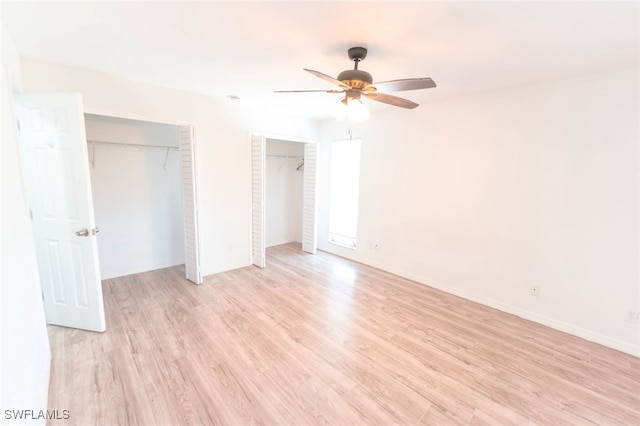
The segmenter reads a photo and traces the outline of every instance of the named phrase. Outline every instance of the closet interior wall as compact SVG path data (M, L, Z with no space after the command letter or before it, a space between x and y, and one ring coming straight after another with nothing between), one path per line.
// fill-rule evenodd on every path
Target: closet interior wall
M291 242L301 242L302 236L303 171L304 143L282 141L274 139L266 139L266 166L265 174L266 178L265 201L266 248Z
M101 278L105 279L178 265L185 263L183 215L181 202L179 140L179 126L86 114L85 119L94 207L97 226L101 229L98 238Z

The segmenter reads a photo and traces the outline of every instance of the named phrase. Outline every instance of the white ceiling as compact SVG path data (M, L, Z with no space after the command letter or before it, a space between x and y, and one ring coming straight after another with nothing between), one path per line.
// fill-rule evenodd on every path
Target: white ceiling
M414 77L433 77L438 88L394 94L422 103L473 92L491 90L629 66L638 66L640 54L640 4L636 2L349 2L178 2L8 2L2 1L2 19L19 52L26 56L97 70L131 79L226 99L227 95L239 96L243 102L317 118L325 116L340 96L325 94L273 94L273 90L314 89L332 89L331 84L302 71L303 66L334 76L353 67L346 54L347 47L361 45L369 48L369 55L360 67L372 74L375 81ZM368 101L370 109L389 109L393 107Z

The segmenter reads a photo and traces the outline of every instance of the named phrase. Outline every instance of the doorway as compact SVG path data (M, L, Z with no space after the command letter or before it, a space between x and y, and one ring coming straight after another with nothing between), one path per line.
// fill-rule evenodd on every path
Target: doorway
M301 243L302 231L302 215L304 156L304 145L300 143L283 141L271 139L267 139L266 144L265 179L265 248L293 242Z
M138 217L129 216L125 219L133 222L126 225L116 225L119 236L98 245L100 249L108 248L112 254L113 246L125 247L139 258L134 262L120 254L113 259L107 259L107 265L124 260L124 264L109 269L104 277L119 276L182 264L185 264L185 277L196 284L201 284L203 280L200 262L200 248L198 230L197 191L195 160L196 135L194 126L171 123L165 121L100 112L84 112L92 180L97 176L96 167L105 166L104 161L110 161L113 168L117 162L117 151L137 152L137 158L131 159L130 167L137 165L143 167L145 173L119 168L115 173L128 175L130 184L124 197L129 203L138 204L129 211L137 211ZM109 224L114 222L107 212L119 206L109 205L98 219L105 218ZM126 236L127 231L137 234L134 245ZM147 199L141 201L131 199L136 193ZM102 204L109 203L109 197L107 193L107 199L99 199ZM112 155L100 157L100 153L107 154L110 149ZM135 177L147 182L135 181Z
M185 264L184 230L181 202L182 198L180 180L179 126L90 114L84 114L85 122L95 218L100 230L100 236L97 240L101 278L107 279Z
M317 249L316 235L317 229L316 211L317 189L317 145L312 142L297 140L293 138L273 137L263 135L253 134L251 138L252 206L252 223L251 230L252 264L262 268L266 267L266 247L284 243L287 239L301 242L303 251L314 254ZM279 185L269 185L268 178L279 181ZM287 218L294 219L287 224ZM272 217L280 213L281 217Z
M80 94L22 94L15 97L25 187L31 214L47 323L89 330L104 331L105 325L96 241L99 231L95 221L90 178L84 110ZM186 278L198 284L202 282L199 258L198 226L195 169L195 133L193 125L178 126L180 165L179 164L184 224L184 251ZM99 114L113 117L117 115Z

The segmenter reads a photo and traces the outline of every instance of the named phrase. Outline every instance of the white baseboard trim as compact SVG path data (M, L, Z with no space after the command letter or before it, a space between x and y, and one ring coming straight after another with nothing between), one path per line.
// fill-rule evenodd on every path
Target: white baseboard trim
M352 255L346 255L342 252L333 251L330 247L324 247L322 250L338 256L346 258L399 276L463 298L514 315L593 342L640 358L640 347L626 342L561 321L507 304L449 285L412 273L406 272L390 266Z
M138 265L126 268L122 268L117 270L108 271L107 273L101 271L101 275L100 279L103 280L111 279L141 273L163 269L185 264L185 260L183 259L181 260L171 260L163 262L142 265Z

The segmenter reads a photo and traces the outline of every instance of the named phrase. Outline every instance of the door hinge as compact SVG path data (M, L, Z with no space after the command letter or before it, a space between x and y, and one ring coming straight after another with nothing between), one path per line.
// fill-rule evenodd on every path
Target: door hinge
M29 213L31 221L33 221L33 215L32 210L29 210Z
M16 120L18 133L21 129L20 122L17 118Z
M42 300L44 303L45 299L44 293L42 290L41 293Z

